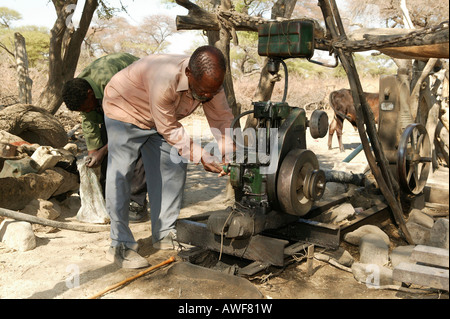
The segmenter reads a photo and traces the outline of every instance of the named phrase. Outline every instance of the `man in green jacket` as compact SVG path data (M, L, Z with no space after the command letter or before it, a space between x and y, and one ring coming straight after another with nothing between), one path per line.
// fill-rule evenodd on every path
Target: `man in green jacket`
M115 74L140 59L128 53L116 53L101 57L90 64L74 79L66 82L63 88L63 100L69 110L80 112L82 120L82 128L88 151L88 157L86 163L87 167L96 167L101 166L101 174L100 181L104 193L106 176L108 144L106 129L104 122L104 115L102 107L102 102L106 85ZM147 209L145 173L140 157L137 162L131 187L130 217L130 222L136 222L145 221L147 217Z

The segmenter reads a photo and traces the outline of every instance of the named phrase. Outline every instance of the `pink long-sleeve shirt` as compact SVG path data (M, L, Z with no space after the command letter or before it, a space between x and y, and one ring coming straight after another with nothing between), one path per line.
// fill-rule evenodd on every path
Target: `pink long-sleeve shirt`
M192 97L185 71L189 61L189 56L181 55L156 54L145 57L141 59L114 75L106 87L103 102L103 108L106 116L112 119L133 124L143 129L149 129L154 128L164 137L167 142L177 148L179 154L198 163L203 149L197 143L191 143L191 138L179 121L189 115L199 106L200 102ZM211 130L219 145L221 151L232 149L232 141L228 138L224 140L225 130L230 127L233 117L224 92L223 87L210 101L203 103L203 108L210 127L218 130ZM217 131L221 133L220 137Z

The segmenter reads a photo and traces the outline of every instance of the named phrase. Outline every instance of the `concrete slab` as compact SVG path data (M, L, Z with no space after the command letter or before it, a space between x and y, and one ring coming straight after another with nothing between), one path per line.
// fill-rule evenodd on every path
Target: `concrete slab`
M439 169L434 172L430 173L426 185L424 189L425 199L426 202L436 203L449 205L449 168L445 167L439 167Z

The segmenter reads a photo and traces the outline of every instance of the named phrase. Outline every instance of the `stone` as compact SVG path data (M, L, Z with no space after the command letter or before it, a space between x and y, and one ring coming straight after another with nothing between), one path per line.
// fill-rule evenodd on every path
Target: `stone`
M420 210L418 209L412 209L407 220L428 228L432 228L434 223L434 219Z
M31 250L36 247L36 239L30 223L22 221L17 221L9 219L5 219L0 225L0 240L8 247L18 251L23 252Z
M0 184L0 207L13 210L21 210L33 199L41 198L44 199L49 199L64 182L63 176L52 170L48 170L41 174L34 174L34 173L23 175L18 178L6 177L8 178L3 178Z
M360 243L360 250L359 248L360 256L360 263L370 264L374 264L382 266L387 264L389 260L389 246L385 242L382 237L376 234L366 234L361 238Z
M323 199L327 199L332 198L332 197L341 195L347 192L347 188L345 184L341 183L331 182L327 182L326 185L325 190L323 195Z
M37 213L37 217L42 218L53 220L57 219L60 215L60 212L54 208L53 203L49 201L45 200L41 200L39 209Z
M47 219L54 220L60 216L60 209L58 212L58 210L54 208L54 204L50 201L42 199L34 199L28 203L22 211L24 213Z
M399 246L394 248L389 255L392 267L396 267L397 266L402 262L411 262L411 255L415 247L415 245L409 245L405 246Z
M351 267L354 261L354 259L348 251L340 247L336 250L328 251L323 252L323 254L328 256L333 259L340 264L347 267Z
M380 286L396 284L393 279L393 270L387 267L382 266L375 264L367 264L354 262L351 268L353 275L356 280L361 283L365 283L369 287L375 288Z
M354 216L356 212L355 211L354 207L349 203L345 203L341 204L331 208L327 211L319 215L315 220L319 221L323 223L332 223L337 224L342 222Z
M359 245L362 237L367 234L376 234L380 236L388 246L390 244L390 240L388 235L378 227L373 225L364 225L351 232L344 235L344 240L349 243L355 245Z
M416 222L407 221L405 225L411 236L411 238L416 245L429 245L430 241L431 229L422 225L415 223Z
M79 195L80 194L71 194L68 198L61 202L61 204L64 208L68 209L71 215L76 215L79 210L81 206L81 199Z
M51 196L55 196L63 194L69 192L74 192L79 190L80 185L79 180L79 176L75 174L69 172L59 167L55 167L46 171L53 171L60 175L62 177L63 181L60 185L55 191Z
M4 130L1 130L0 128L0 140L5 143L16 143L25 142L23 139Z
M331 209L332 216L332 220L334 223L338 223L354 216L355 214L355 210L351 203L345 203Z
M436 247L449 249L449 219L447 218L438 218L431 229L430 234L430 245Z
M61 154L55 149L49 146L41 146L32 154L31 158L39 164L39 173L41 173L50 168L53 168L62 158Z
M77 144L73 143L69 143L65 145L63 149L67 150L68 151L73 155L76 156L78 152L78 148Z

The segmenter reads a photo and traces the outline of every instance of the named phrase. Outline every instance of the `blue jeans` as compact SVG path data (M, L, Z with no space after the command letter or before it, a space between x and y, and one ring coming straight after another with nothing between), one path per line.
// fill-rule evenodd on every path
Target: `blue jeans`
M157 242L166 236L170 231L175 229L175 224L180 212L186 176L187 164L175 151L171 151L172 147L155 129L145 130L131 124L111 119L105 116L105 120L108 136L108 164L106 182L106 208L111 221L110 237L112 241L111 246L117 246L122 244L132 249L137 249L137 244L129 227L129 207L131 187L130 187L134 169L140 152L145 170L147 190L149 196L151 220L152 238L153 242ZM173 160L174 152L178 160Z

